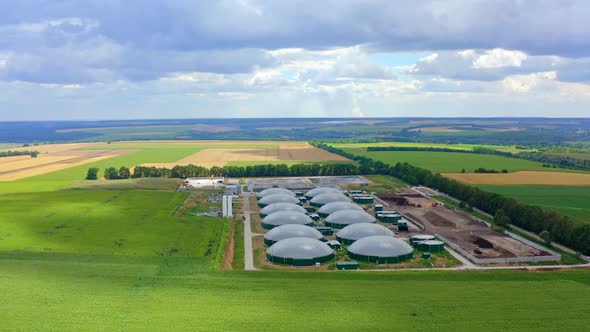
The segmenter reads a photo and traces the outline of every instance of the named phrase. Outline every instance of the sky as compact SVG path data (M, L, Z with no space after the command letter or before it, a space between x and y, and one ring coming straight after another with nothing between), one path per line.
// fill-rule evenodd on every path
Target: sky
M483 117L506 116L587 117L590 113L590 1L561 0L541 1L500 0L440 1L346 0L304 1L232 0L202 1L90 0L19 0L0 3L0 121L169 118L278 117Z

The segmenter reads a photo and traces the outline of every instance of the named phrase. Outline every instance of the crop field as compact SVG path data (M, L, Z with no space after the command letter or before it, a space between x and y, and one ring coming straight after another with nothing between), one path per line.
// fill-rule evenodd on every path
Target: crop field
M208 250L209 242L223 228L223 222L219 220L196 217L190 219L177 217L172 214L185 198L187 194L170 191L90 191L65 190L48 193L31 193L13 194L0 196L0 252L16 251L74 253L97 255L104 254L143 256L176 255L187 257L203 257Z
M556 210L568 216L575 222L590 223L590 206L589 202L590 192L590 186L560 186L538 185L504 185L500 186L486 185L477 186L485 190L499 193L506 196L511 197L523 202L548 208Z
M181 160L186 159L205 166L224 165L231 161L219 159L225 155L217 153L212 160L202 160L198 163L197 155L211 146L216 150L227 149L233 151L230 155L243 162L254 163L268 163L268 161L255 161L260 159L260 151L269 151L271 162L301 162L320 162L325 161L330 162L349 161L342 157L314 147L305 142L245 141L169 141L165 142L156 141L152 142L125 142L108 144L102 143L84 143L47 145L35 146L34 149L41 152L38 158L33 158L4 161L0 158L0 193L8 191L12 192L49 191L65 187L85 178L88 167L97 167L102 170L108 167L118 167L122 166L133 167L146 164L168 166L174 167ZM61 162L49 164L45 163L41 168L34 165L48 158L57 158ZM17 168L9 164L27 162ZM4 174L7 178L2 180L2 169L6 172L13 172ZM257 155L257 160L249 161ZM288 158L299 158L292 161ZM256 151L253 157L251 151Z
M407 162L413 165L431 170L431 171L441 173L460 173L464 168L466 172L472 172L478 168L494 169L498 171L505 169L511 172L526 170L537 170L542 171L553 170L542 167L542 163L526 160L506 157L495 155L462 153L458 152L434 152L412 151L374 151L370 152L347 148L346 151L356 154L372 158L390 164L394 164L400 162ZM489 174L481 174L486 177Z
M530 171L521 171L513 173L502 174L460 173L442 174L448 177L469 184L496 185L556 185L579 186L590 186L590 173L573 173L554 171L556 172Z
M0 293L0 316L4 330L75 330L83 326L85 330L229 330L258 331L315 329L319 326L329 327L328 330L423 330L427 331L460 330L492 331L503 330L537 331L541 330L584 331L590 322L587 312L587 299L590 295L589 272L581 271L544 273L512 272L399 272L395 273L262 271L256 272L209 272L200 270L194 261L164 257L159 259L139 258L98 258L81 255L60 256L15 254L1 256L0 261Z
M487 148L499 151L514 153L528 151L535 151L532 149L518 149L513 145L494 145L472 144L454 144L432 143L404 142L377 142L373 143L328 143L337 148L344 148L365 149L368 147L400 147L431 148L439 148L452 149L466 151L470 151L477 147Z

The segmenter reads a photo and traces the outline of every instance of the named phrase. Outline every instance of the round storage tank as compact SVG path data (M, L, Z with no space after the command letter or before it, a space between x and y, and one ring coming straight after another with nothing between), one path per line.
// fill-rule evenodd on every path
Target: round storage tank
M428 240L426 241L418 242L416 246L418 249L424 252L436 253L441 252L444 250L444 242L437 240Z
M349 225L340 230L336 235L337 240L344 244L349 245L362 238L369 236L381 235L386 236L394 236L394 233L390 230L382 225L370 223L359 223L355 224Z
M350 198L347 197L341 193L324 193L326 194L321 194L316 196L310 200L311 205L313 206L320 207L326 204L334 202L351 202Z
M292 196L296 196L296 194L290 190L283 188L271 188L263 190L256 195L259 199L266 196L276 194L283 194Z
M364 211L363 208L356 204L351 202L331 202L333 203L328 203L324 205L318 210L318 214L322 217L324 218L335 212L342 210L355 210Z
M269 262L296 266L312 266L318 263L324 263L330 261L334 256L334 251L326 244L316 239L299 237L295 237L282 240L275 243L267 249L266 257Z
M310 199L321 194L330 193L336 193L334 194L342 193L340 189L329 187L318 187L308 191L305 195L308 199Z
M303 207L299 205L291 203L276 203L265 206L260 212L260 217L264 218L266 216L276 212L283 211L293 211L297 212L306 213L306 209Z
M262 219L262 224L263 228L267 229L271 229L278 226L290 224L308 225L309 226L313 225L313 220L309 216L305 214L300 212L290 211L279 211L271 214Z
M300 202L298 198L294 196L282 194L272 194L262 197L258 202L258 206L262 208L263 208L269 205L277 203L287 203L300 204Z
M325 220L325 225L333 228L340 229L352 224L363 223L375 223L376 219L371 215L364 211L360 211L355 209L356 210L341 210L333 213L328 216Z
M349 257L355 260L371 262L378 264L386 264L397 263L412 259L413 257L413 248L402 240L394 237L388 236L377 235L362 238L356 241L347 248Z
M304 225L296 224L286 224L274 228L267 232L264 236L264 243L269 246L270 246L279 241L290 238L299 237L310 238L318 240L322 240L323 236L319 231L312 227Z
M418 235L414 235L410 236L409 240L412 245L415 245L420 242L431 240L435 240L435 238L433 235L419 234Z

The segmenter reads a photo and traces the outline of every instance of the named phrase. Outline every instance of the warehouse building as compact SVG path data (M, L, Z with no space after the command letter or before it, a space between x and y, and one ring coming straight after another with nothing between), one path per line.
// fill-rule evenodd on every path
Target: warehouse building
M271 214L263 218L262 223L263 228L267 229L271 229L282 225L293 224L305 225L312 226L314 221L307 215L303 213L294 211L280 211Z
M333 228L340 229L352 224L363 223L375 223L376 219L372 216L364 211L354 210L340 210L329 215L325 220L325 225Z
M315 239L302 237L295 237L282 240L275 243L267 249L266 257L268 261L277 264L282 264L296 266L311 266L327 262L334 258L334 250L330 248L327 244Z
M290 238L299 237L310 238L318 240L322 240L324 236L317 230L315 228L304 225L296 224L286 224L274 228L267 232L264 236L264 244L270 246L279 241Z
M386 264L397 263L409 260L413 258L413 248L402 240L394 237L388 236L377 235L362 238L356 241L347 248L349 257L355 260L364 261L380 264Z
M307 192L305 195L308 199L311 199L321 194L331 193L335 194L342 193L340 189L329 187L317 187Z
M294 196L283 194L271 194L261 198L258 202L258 207L263 208L269 205L279 203L287 203L300 204L300 202L298 198Z
M382 225L370 223L359 223L355 224L349 225L339 231L336 235L337 240L344 244L349 245L360 239L365 237L378 235L389 236L393 237L394 233L390 230Z
M321 217L325 218L331 214L338 211L343 210L355 210L364 211L363 208L358 205L351 202L331 202L333 203L328 203L319 208L318 213Z
M283 188L271 188L263 190L256 195L259 199L266 196L271 195L277 194L281 194L293 196L297 196L296 195L293 191Z
M297 212L306 213L306 209L303 207L299 205L291 203L276 203L265 206L260 212L260 217L264 218L265 217L273 213L281 211L293 211Z
M341 193L324 193L326 194L321 194L316 196L310 200L310 204L313 206L320 207L326 204L334 202L348 202L352 201L346 196Z

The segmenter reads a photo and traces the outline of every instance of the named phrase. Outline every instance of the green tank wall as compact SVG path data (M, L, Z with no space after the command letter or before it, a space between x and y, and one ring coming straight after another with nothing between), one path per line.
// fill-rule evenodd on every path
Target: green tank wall
M334 257L334 253L327 256L310 259L298 259L278 257L273 256L267 253L266 257L268 261L274 264L288 265L293 266L312 266L319 262L320 264L325 263L331 261Z
M403 262L411 259L414 257L413 253L408 254L394 257L383 257L369 256L359 255L349 252L348 251L348 256L352 259L369 262L377 264L393 264Z
M417 244L416 247L420 250L424 252L436 253L444 251L445 246L444 243L443 244L437 245Z

